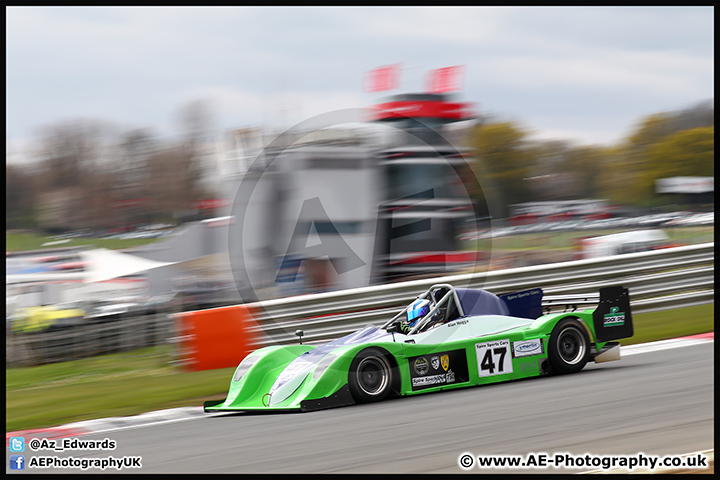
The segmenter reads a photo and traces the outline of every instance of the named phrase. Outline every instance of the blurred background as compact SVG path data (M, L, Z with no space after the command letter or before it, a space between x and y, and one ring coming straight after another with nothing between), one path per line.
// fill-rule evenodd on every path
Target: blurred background
M714 241L714 71L712 8L358 8L354 9L256 8L14 8L7 9L6 244L6 364L35 365L167 343L175 336L171 313L424 278L587 259Z

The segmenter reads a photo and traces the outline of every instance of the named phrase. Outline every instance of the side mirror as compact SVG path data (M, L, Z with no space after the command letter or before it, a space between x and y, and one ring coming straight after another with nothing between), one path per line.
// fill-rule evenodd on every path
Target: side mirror
M302 345L302 337L304 334L303 330L299 329L295 331L295 335L299 337L300 345Z
M395 339L394 334L398 332L400 332L399 325L398 323L393 323L386 328L386 331L392 334L393 342L395 342Z

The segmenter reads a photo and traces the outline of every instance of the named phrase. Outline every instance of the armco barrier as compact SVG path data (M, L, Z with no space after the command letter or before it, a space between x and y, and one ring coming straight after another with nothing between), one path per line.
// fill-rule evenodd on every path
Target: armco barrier
M236 366L250 351L254 350L256 332L252 312L252 306L244 305L238 305L195 311L178 313L173 315L176 320L176 326L179 336L175 339L178 345L178 363L187 370L194 371L224 368Z
M294 335L297 329L304 330L303 343L318 343L338 338L369 324L379 324L393 316L405 305L433 283L449 283L456 286L482 288L498 294L540 286L548 298L561 296L596 294L601 286L623 285L629 288L634 313L641 313L714 302L714 243L696 245L602 258L420 280L348 290L270 300L240 307L228 307L209 314L212 319L212 333L186 330L184 335L206 335L204 339L180 338L180 344L193 347L183 353L191 369L207 368L211 365L234 366L250 351L268 345L294 344L300 340ZM211 363L209 358L222 353L225 363ZM202 312L191 312L188 318L203 318ZM235 348L235 364L230 364L232 357L227 350ZM245 320L245 327L239 324Z
M175 341L180 362L191 370L235 366L250 351L263 346L298 343L295 330L304 330L303 343L316 343L341 337L366 325L383 323L433 283L449 283L459 287L484 288L497 294L541 286L546 297L597 293L600 287L621 284L629 288L633 313L642 313L714 302L714 243L701 244L619 256L419 280L340 291L271 300L258 303L176 314L160 313L120 319L110 323L86 325L81 328L21 335L13 334L10 323L6 322L6 366L36 365L123 351Z
M21 333L13 331L11 322L6 322L6 367L20 367L67 361L114 353L124 352L144 347L166 344L175 334L173 324L166 312L118 318L111 321L96 323L89 321L87 323L61 329L49 329L45 331Z
M293 333L298 329L304 330L303 343L319 342L341 337L370 323L376 324L386 320L431 285L437 283L449 283L459 287L483 288L497 294L539 287L549 296L597 293L598 289L605 286L622 285L630 288L631 304L635 314L714 302L714 242L608 257L477 273L426 279L341 291L264 301L257 304L256 329L259 336L256 347L272 344L292 344L299 340Z

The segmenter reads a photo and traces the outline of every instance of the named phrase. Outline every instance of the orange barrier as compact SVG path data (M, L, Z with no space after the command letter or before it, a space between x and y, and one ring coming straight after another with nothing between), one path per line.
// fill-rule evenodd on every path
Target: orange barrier
M184 368L191 371L195 371L235 367L249 353L256 348L249 347L255 338L249 327L255 325L252 313L252 308L246 305L233 306L179 313L174 315L178 327L180 348L179 353L180 361Z

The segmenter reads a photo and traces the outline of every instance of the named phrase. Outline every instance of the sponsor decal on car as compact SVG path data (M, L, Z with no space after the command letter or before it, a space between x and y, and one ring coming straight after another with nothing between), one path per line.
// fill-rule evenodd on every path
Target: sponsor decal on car
M478 373L480 377L512 373L513 369L511 355L508 355L510 348L510 343L509 339L500 340L476 344Z
M428 362L425 358L426 357L421 357L417 359L416 359L414 363L414 368L415 372L419 375L425 375L428 371L429 367Z
M450 384L455 382L455 376L454 371L450 370L446 373L419 377L412 379L412 384L413 388L422 387L427 387L434 386L440 384Z
M532 339L534 340L521 341L517 341L512 343L513 358L517 358L529 356L538 355L543 353L543 344L541 339Z
M440 359L438 356L435 356L431 357L431 363L433 370L438 370L440 367Z
M418 377L412 379L412 387L431 386L446 383L446 374L440 374L438 375L434 375Z
M536 295L542 295L542 291L539 287L538 288L532 289L519 292L515 292L512 294L504 296L506 300L510 301Z
M456 383L467 382L469 378L468 373L468 369L467 358L465 348L447 352L440 352L430 357L428 362L427 357L422 356L416 357L412 357L408 359L411 366L410 372L412 389L417 390ZM449 367L453 364L453 370Z
M610 313L604 315L604 320L603 324L605 327L620 326L624 325L625 321L625 312L619 312L619 307L610 307Z
M467 320L458 320L451 322L446 325L449 328L461 325L467 324L470 322Z
M538 362L535 360L531 360L533 361L525 362L520 364L519 367L522 371L533 370L538 370L539 366L538 367Z

